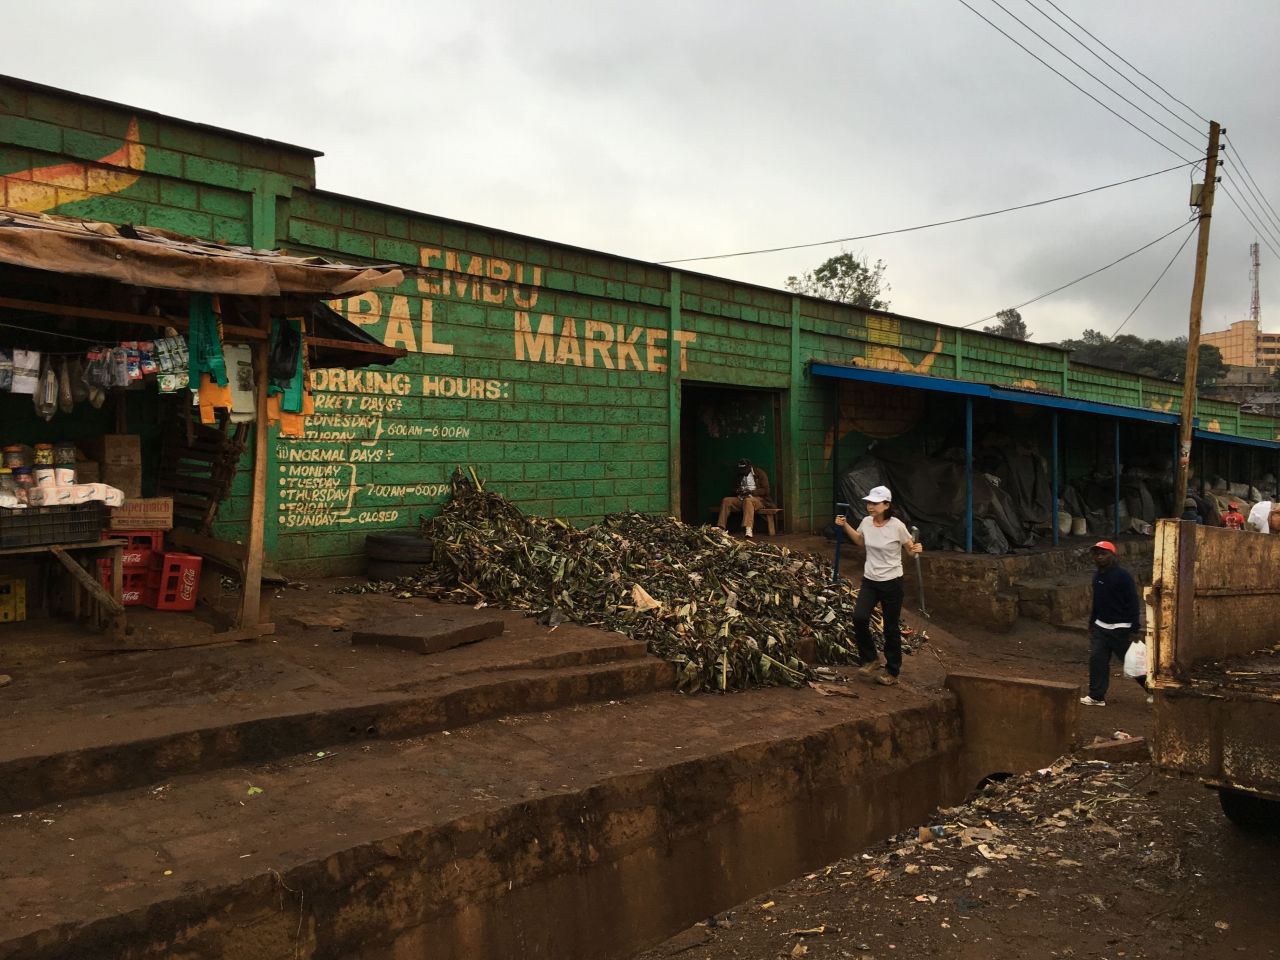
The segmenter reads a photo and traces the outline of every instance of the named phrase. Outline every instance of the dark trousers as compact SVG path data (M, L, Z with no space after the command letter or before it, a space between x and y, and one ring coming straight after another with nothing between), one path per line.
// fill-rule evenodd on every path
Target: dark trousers
M887 673L896 677L901 672L902 652L900 629L900 617L904 596L903 579L900 577L889 581L875 581L863 578L853 614L856 640L860 662L864 664L875 662L878 658L871 634L870 623L876 604L880 604L884 625L884 649Z
M1126 654L1131 643L1132 631L1124 628L1113 630L1102 628L1091 622L1089 631L1090 641L1089 676L1089 696L1095 700L1104 701L1109 686L1111 659L1113 655L1123 663ZM1145 676L1136 680L1145 689Z

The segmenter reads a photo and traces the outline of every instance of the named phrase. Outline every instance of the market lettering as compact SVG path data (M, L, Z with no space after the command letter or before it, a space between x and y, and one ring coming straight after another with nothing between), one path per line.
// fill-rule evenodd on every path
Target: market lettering
M541 314L535 327L529 312L517 311L514 315L513 353L516 360L623 370L631 369L656 373L667 372L669 333L665 330L653 327L617 325L595 320L584 320L580 335L577 319L565 317L558 323L552 314ZM696 341L697 334L690 331L675 331L674 338L679 348L681 372L687 370L687 347Z
M349 459L346 455L346 451L340 448L326 449L291 445L277 451L279 459L291 462L331 462L346 463Z
M369 293L339 301L339 311L351 322L363 327L375 326L385 320L386 324L381 336L384 345L403 348L411 352L440 355L454 355L454 345L435 341L433 308L431 301L416 301L419 315L415 332L412 304L407 296Z
M408 395L412 388L412 380L408 374L382 371L335 369L318 369L312 372L313 384L316 390L355 393L370 393L401 396Z
M536 305L542 280L542 267L515 263L502 259L425 246L419 249L419 264L426 269L426 276L418 281L419 291L425 296L447 296L480 301L497 306L512 305L528 310Z
M423 375L422 380L422 393L424 397L463 398L493 400L509 398L510 392L508 383L501 380Z

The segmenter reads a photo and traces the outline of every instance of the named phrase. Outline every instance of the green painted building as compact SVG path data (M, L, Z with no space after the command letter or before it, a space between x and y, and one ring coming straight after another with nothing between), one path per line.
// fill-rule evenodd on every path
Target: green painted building
M358 262L394 262L412 268L400 288L333 304L349 319L409 355L392 367L353 371L314 370L318 406L304 440L272 439L267 544L276 565L299 574L358 570L366 532L409 527L441 506L455 465L470 466L524 509L585 523L617 510L664 512L701 522L728 487L730 463L746 454L770 473L788 530L824 524L831 512L834 472L876 439L942 445L964 422L953 396L919 389L921 382L976 384L1003 392L979 398L977 428L1016 421L1048 445L1047 420L1026 418L1052 406L1079 423L1063 423L1063 473L1106 466L1111 435L1096 425L1116 416L1148 447L1171 452L1179 385L1075 364L1062 350L789 294L328 193L315 185L315 152L16 80L0 78L0 207L159 227L199 237ZM1203 444L1211 457L1275 458L1280 422L1205 399L1198 409L1204 436L1249 442ZM238 537L246 511L243 498L232 498L220 514L223 534Z

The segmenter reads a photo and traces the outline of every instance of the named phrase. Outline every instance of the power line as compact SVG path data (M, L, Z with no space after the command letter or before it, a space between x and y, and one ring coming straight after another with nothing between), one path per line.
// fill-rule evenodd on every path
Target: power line
M1246 192L1241 190L1238 197L1230 192L1226 191L1239 211L1244 215L1256 232L1264 242L1271 241L1280 246L1280 238L1277 233L1270 225L1266 217ZM1225 173L1221 179L1239 186L1239 182L1230 173ZM1248 214L1240 205L1241 201L1248 210ZM1272 246L1272 253L1276 252Z
M1125 74L1040 7L1036 6L1034 0L1023 0L1038 13L1059 29L1101 63L1158 107L1183 124L1199 136L1203 132L1191 123L1178 113L1159 100ZM1096 42L1101 43L1097 38L1093 37ZM1078 23L1077 27L1083 30Z
M1276 238L1276 232L1258 210L1257 206L1244 191L1240 191L1237 197L1228 192L1231 202L1235 202L1235 209L1240 211L1263 242L1270 241L1280 245L1280 238ZM1222 178L1233 184L1239 185L1235 178L1228 174L1224 174ZM1248 207L1248 214L1241 208L1238 200ZM1271 252L1276 252L1274 247Z
M1238 160L1245 175L1254 185L1257 189L1257 194L1265 205L1272 215L1272 222L1280 228L1280 216L1265 195L1250 171L1238 147L1232 139L1227 138L1230 147L1234 158Z
M1097 275L1155 245L1187 226L1189 222L1185 221L1168 232L1102 267L1059 286L1047 292L1006 309L1018 309L1044 299L1087 279ZM961 330L997 318L1000 312L993 314L971 322L961 325Z
M1280 254L1272 244L1270 236L1268 233L1260 229L1258 225L1240 205L1233 194L1224 183L1221 187L1224 193L1244 218L1253 228L1256 234L1273 254L1280 260Z
M1210 123L1209 119L1175 96L1104 42L1064 11L1052 0L1044 0L1070 22L1127 66L1181 106L1188 110L1206 124Z
M1063 200L1070 199L1137 182L1190 166L1201 161L1192 160L1146 174L1092 188L1047 199L957 218L862 235L829 240L750 250L732 253L675 259L657 262L664 265L713 260L810 248L870 239L912 232L986 218L1006 213L1042 206Z
M965 0L956 0L1024 51L1107 111L1163 149L1185 161L1186 158L1104 102L1054 67L976 9Z
M1110 85L1065 52L1046 37L1015 14L999 0L990 0L993 4L1078 69L1164 130L1194 149L1199 149L1198 145L1187 139L1151 114Z
M1249 206L1269 233L1275 238L1275 222L1263 205L1264 202L1247 180L1231 178L1233 182L1242 187L1241 196Z
M1176 252L1138 302L1111 336L1110 340L1114 340L1140 308L1163 279L1185 248L1196 231L1189 230Z

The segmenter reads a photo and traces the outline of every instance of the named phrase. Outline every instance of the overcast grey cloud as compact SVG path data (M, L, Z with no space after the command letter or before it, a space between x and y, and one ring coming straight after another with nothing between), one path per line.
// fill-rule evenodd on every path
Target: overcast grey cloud
M1189 110L1168 102L1194 129L1163 113L1077 46L1036 10L1056 14L1046 0L999 0L1004 6L1196 145L1182 143L1079 73L987 0L967 2L1173 149L1164 150L1079 93L954 0L651 2L332 3L64 1L55 7L6 5L7 35L41 41L6 45L4 73L324 151L317 178L324 189L648 260L690 257L876 232L1024 203L1154 171L1202 153L1207 126ZM1091 271L1168 231L1188 216L1189 169L1027 212L848 245L887 264L895 311L949 323L968 323ZM1203 5L1179 0L1056 0L1059 7L1201 114L1224 123L1271 202L1280 207L1280 125L1277 116L1279 5L1269 0L1224 1L1207 20ZM1175 252L1180 234L1104 274L1022 311L1037 340L1115 329ZM1248 316L1248 249L1255 232L1221 193L1215 213L1205 314L1206 330ZM1126 330L1166 338L1186 331L1193 242ZM688 268L773 286L839 251L836 246L691 264ZM1263 326L1280 330L1280 260L1263 247ZM1227 183L1244 202L1239 164L1228 150Z

